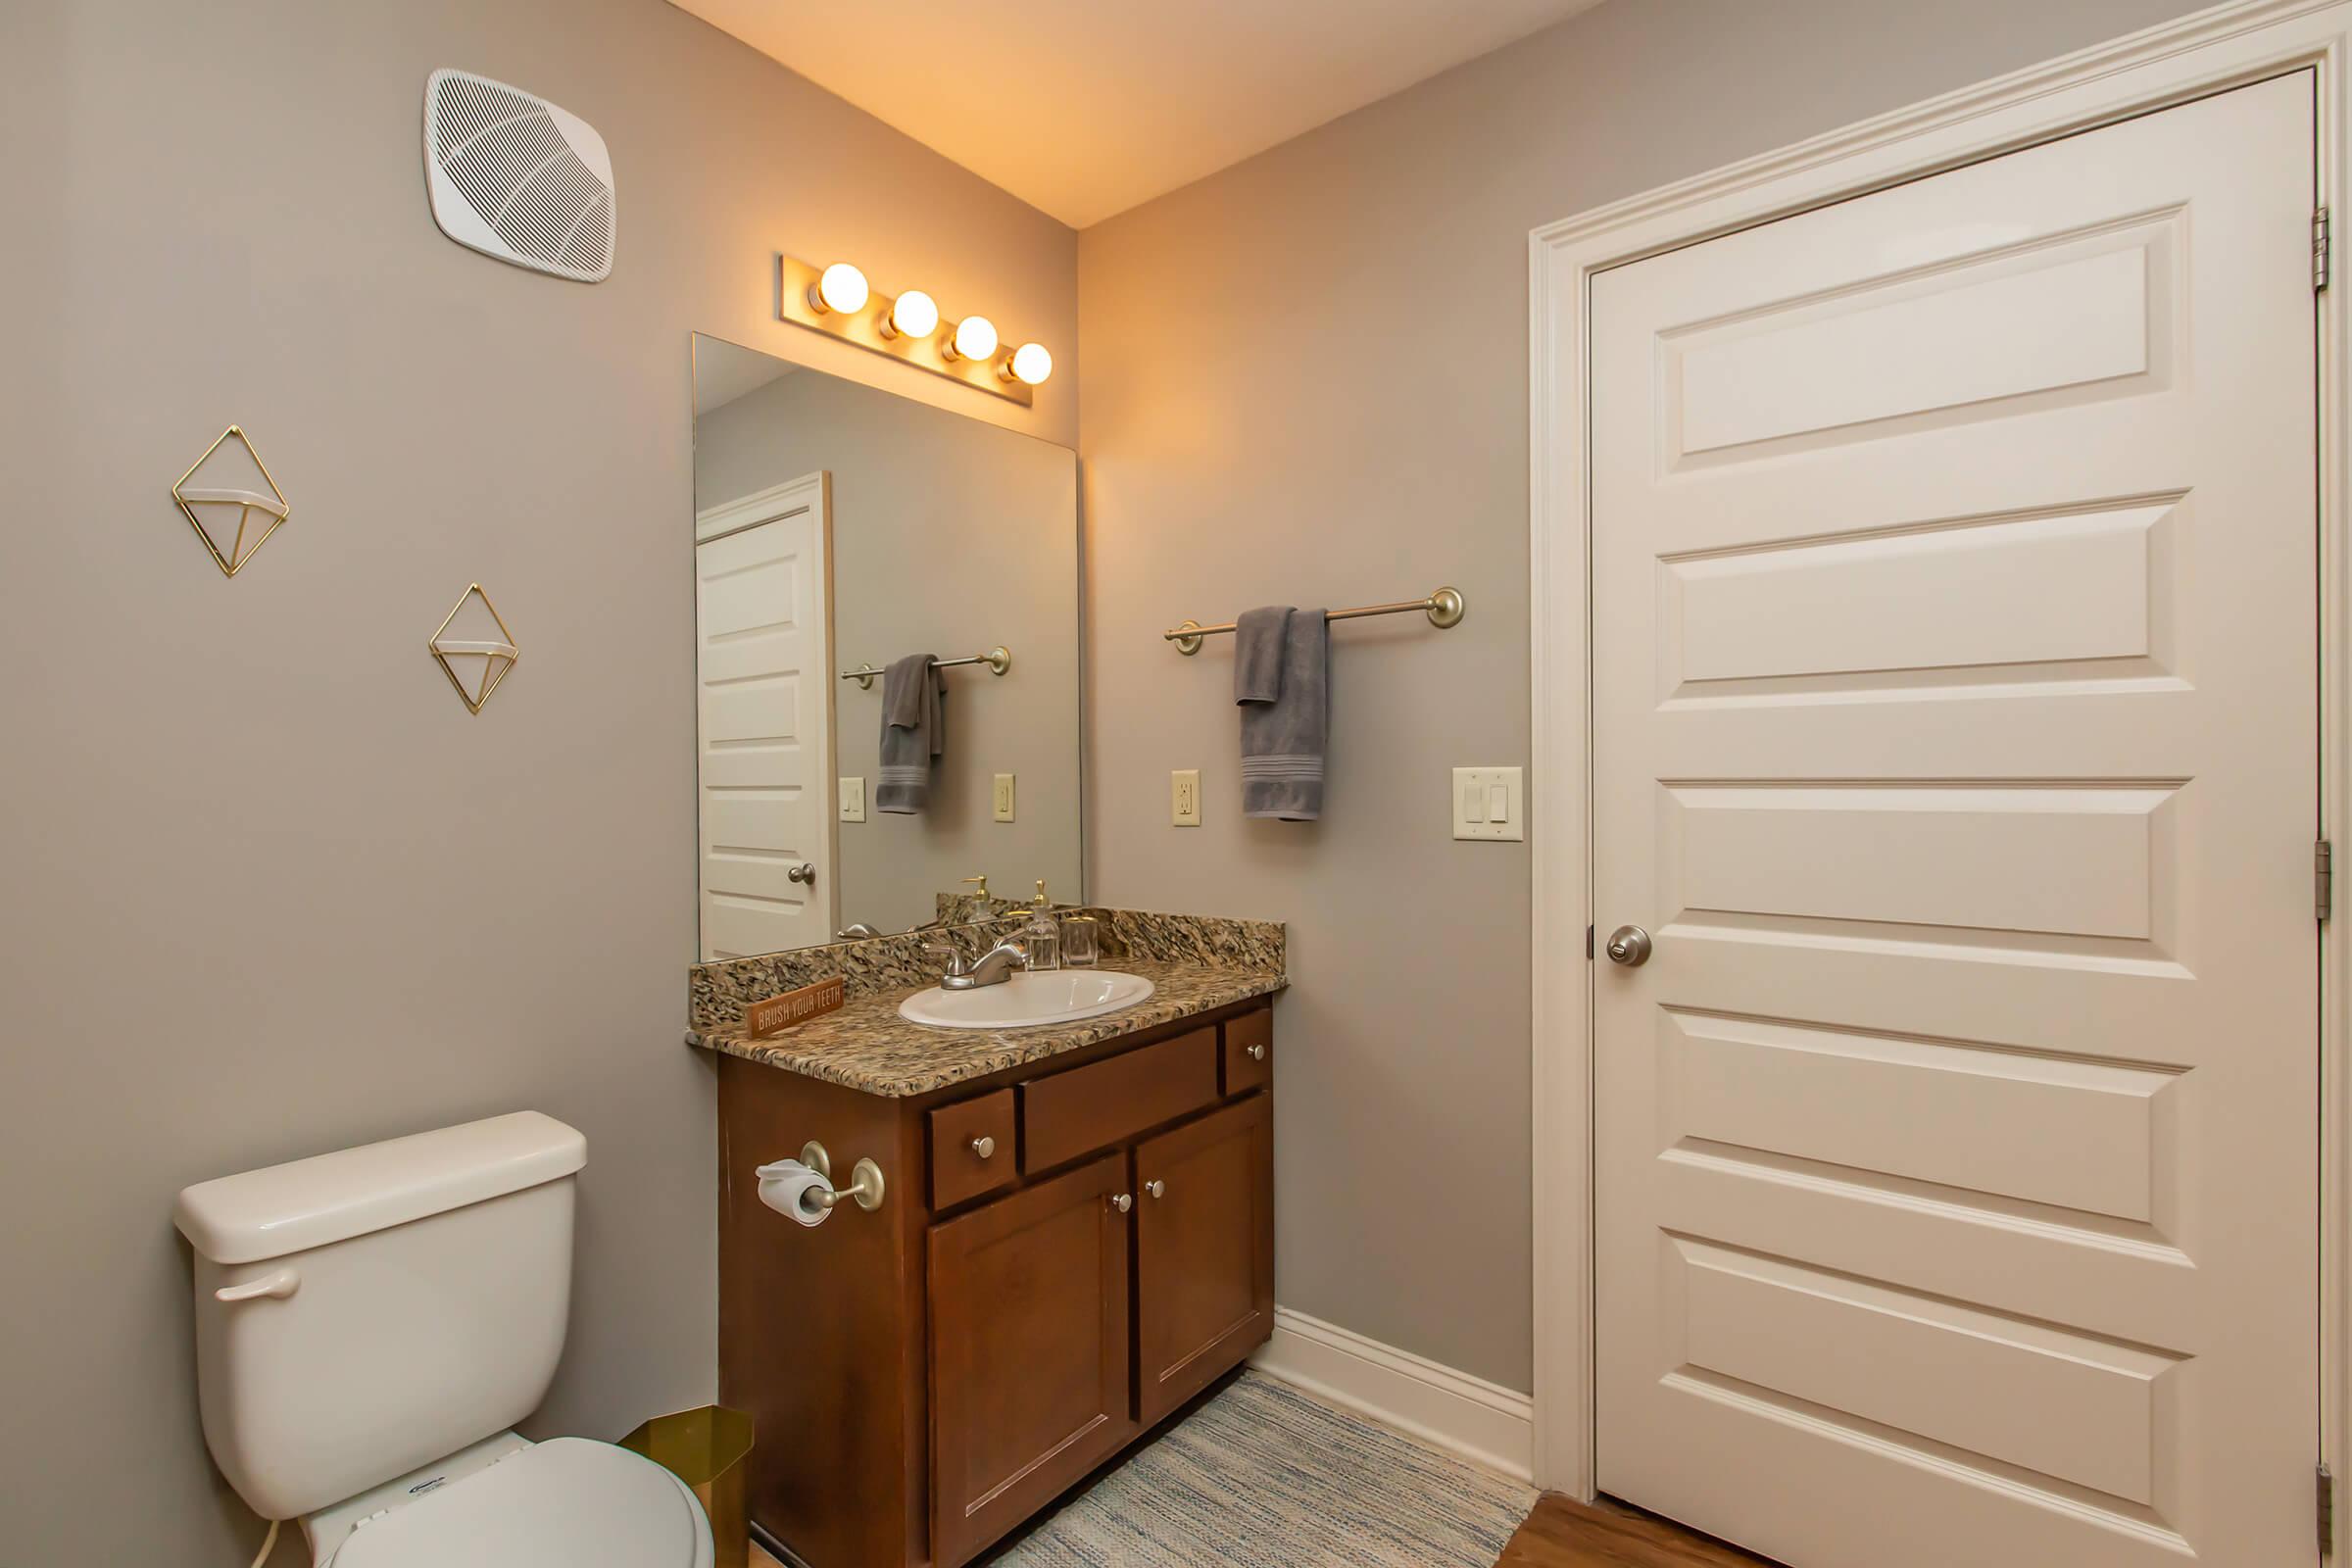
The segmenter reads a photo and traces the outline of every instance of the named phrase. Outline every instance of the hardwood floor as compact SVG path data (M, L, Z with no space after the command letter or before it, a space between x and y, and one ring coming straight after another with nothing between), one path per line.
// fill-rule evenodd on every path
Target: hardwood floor
M1774 1568L1767 1560L1634 1509L1610 1503L1588 1507L1555 1494L1545 1494L1507 1545L1495 1568Z
M1495 1568L1778 1568L1767 1560L1621 1505L1587 1506L1547 1493L1508 1544ZM755 1543L751 1549L752 1568L783 1568Z

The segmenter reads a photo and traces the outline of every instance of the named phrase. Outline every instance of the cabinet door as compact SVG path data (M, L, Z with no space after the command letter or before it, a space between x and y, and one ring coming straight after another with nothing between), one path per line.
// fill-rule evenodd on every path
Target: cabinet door
M1270 1336L1273 1313L1273 1235L1270 1098L1261 1094L1148 1141L1137 1149L1138 1330L1142 1422L1154 1422L1234 1365Z
M1138 1430L1130 1400L1129 1263L1131 1219L1114 1205L1128 1192L1125 1154L1120 1152L935 1226L930 1230L933 1552L940 1568L963 1563L1108 1456Z

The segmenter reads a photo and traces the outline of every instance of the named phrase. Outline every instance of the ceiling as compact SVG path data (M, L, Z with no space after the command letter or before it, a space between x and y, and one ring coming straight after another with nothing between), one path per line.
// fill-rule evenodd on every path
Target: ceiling
M1079 228L1230 165L1354 109L1589 8L1598 0L866 0L853 7L807 0L672 0L677 4L1052 216Z

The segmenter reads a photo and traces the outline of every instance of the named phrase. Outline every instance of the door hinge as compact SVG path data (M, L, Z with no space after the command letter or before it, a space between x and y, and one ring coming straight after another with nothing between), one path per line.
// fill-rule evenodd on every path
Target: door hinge
M2312 220L2312 248L2313 286L2316 291L2327 289L2330 280L2331 241L2330 211L2323 205L2315 210Z
M2318 920L2327 921L2331 917L2332 872L2332 849L2330 841L2321 840L2314 845L2314 882L2315 915Z
M2322 1556L2331 1555L2333 1543L2334 1488L2332 1475L2328 1466L2323 1462L2316 1470L2316 1502L2318 1546Z
M1594 940L1594 928L1589 924L1587 931L1587 954L1588 961L1595 956Z

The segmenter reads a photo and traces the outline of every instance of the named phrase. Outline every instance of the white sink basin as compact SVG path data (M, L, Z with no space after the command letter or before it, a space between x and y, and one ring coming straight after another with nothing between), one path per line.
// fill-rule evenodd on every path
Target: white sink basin
M1147 1000L1156 989L1152 981L1134 974L1091 969L1016 973L1003 983L956 992L935 987L908 998L900 1004L900 1015L913 1022L952 1028L1002 1029L1072 1021L1133 1005Z

